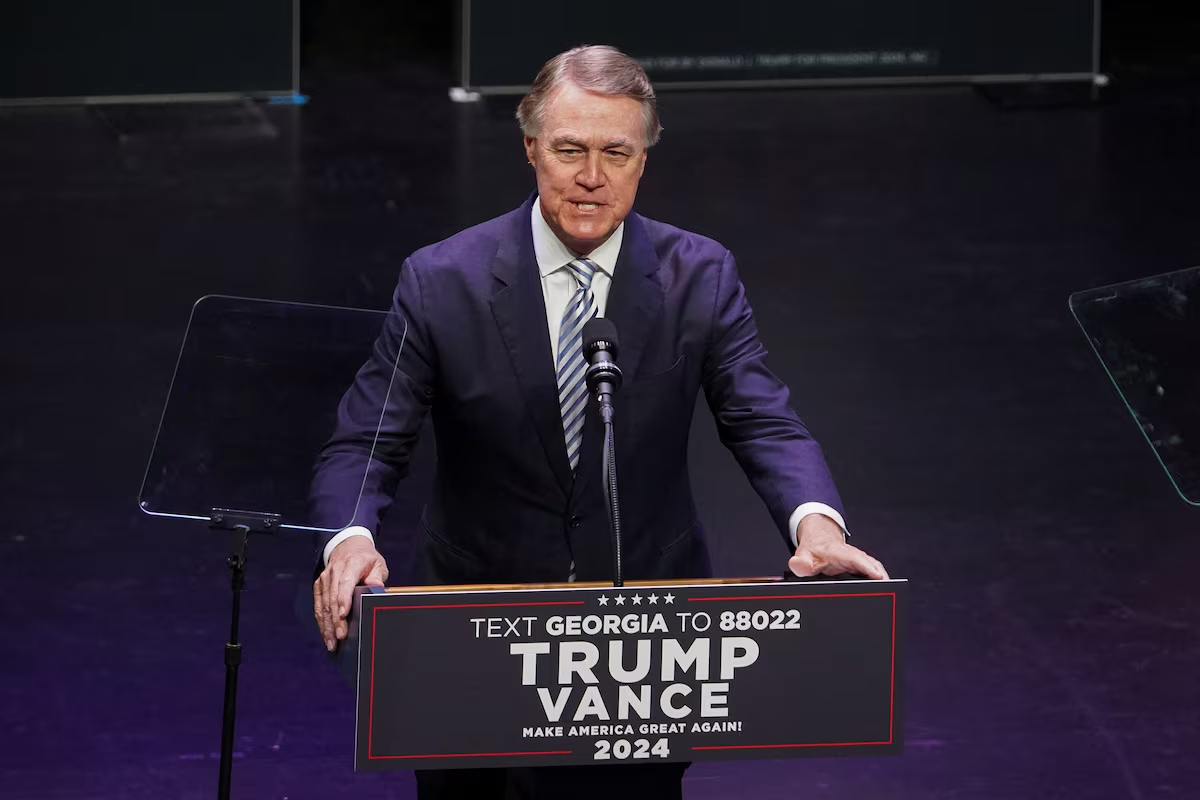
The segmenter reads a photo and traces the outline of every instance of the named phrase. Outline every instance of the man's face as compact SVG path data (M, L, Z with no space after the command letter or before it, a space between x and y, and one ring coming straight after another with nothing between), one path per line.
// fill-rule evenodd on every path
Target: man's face
M569 248L581 255L586 255L608 239L628 214L633 204L646 159L642 106L637 100L591 93L565 83L550 96L538 138L525 137L526 153L535 170L542 213L550 227Z

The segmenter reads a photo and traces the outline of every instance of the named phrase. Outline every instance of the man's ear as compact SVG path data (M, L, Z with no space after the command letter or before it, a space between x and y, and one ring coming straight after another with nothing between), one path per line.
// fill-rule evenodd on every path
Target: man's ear
M530 164L533 164L536 150L536 139L525 135L524 140L524 145L527 158Z

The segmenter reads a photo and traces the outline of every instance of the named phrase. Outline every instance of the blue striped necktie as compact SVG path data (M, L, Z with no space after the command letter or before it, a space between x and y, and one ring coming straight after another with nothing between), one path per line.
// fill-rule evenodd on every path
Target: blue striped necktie
M567 266L579 286L564 311L558 339L557 375L560 406L567 452L572 472L577 468L587 401L586 376L586 363L582 349L582 328L598 311L591 285L597 266L585 257L569 262Z

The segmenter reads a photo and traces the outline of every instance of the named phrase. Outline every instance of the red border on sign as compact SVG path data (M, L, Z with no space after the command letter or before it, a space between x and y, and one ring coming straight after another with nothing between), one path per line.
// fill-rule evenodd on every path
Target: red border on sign
M751 745L692 746L692 751L707 750L757 749L788 748L876 746L890 745L894 743L895 685L896 607L896 592L880 592L874 593L820 594L790 595L753 595L718 597L696 597L688 598L689 602L741 600L806 599L859 597L891 597L892 623L889 698L889 740L880 742L810 743L795 743Z
M517 607L571 605L584 605L586 601L578 601L548 601L505 603L441 604L376 607L373 609L372 632L368 735L368 760L472 757L495 757L545 755L570 755L572 750L555 751L439 754L377 756L373 754L373 745L374 676L375 672L377 616L380 610L470 608Z
M569 755L574 752L568 749L561 751L540 751L518 752L476 753L432 754L377 756L368 756L372 760L440 758L476 757L534 756L539 755Z
M751 745L694 746L690 749L695 751L706 750L760 749L784 748L837 747L864 746L881 746L893 744L891 740L884 742L860 742L838 743L818 743Z
M839 598L852 597L890 597L895 598L895 592L879 592L875 593L855 593L821 594L781 595L753 595L722 597L696 597L688 598L688 602L716 601L725 600L759 600L782 599L817 599L835 597Z

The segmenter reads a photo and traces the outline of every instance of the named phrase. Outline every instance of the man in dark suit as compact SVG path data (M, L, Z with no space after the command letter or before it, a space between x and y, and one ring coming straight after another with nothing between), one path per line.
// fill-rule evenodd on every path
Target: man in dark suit
M432 411L438 458L433 496L423 513L422 577L430 583L533 582L612 579L612 560L600 469L601 426L584 389L580 329L596 313L612 320L619 331L625 384L615 399L617 469L621 484L625 576L631 579L708 577L710 560L690 488L686 452L695 398L703 388L723 442L736 456L794 554L788 564L797 575L854 573L885 579L882 564L845 541L840 501L819 447L788 403L788 390L769 368L731 253L714 241L640 216L631 210L648 154L660 133L653 88L638 63L609 47L587 47L566 52L546 63L518 112L538 190L521 208L414 253L402 266L394 299L395 317L339 409L339 427L319 462L313 497L318 514L330 520L354 520L324 547L325 568L314 586L314 611L329 649L346 634L346 617L355 584L383 585L388 568L370 538L396 489L425 415ZM584 797L620 791L624 797L679 798L683 765L420 773L421 798ZM386 398L387 409L374 455L369 452Z

